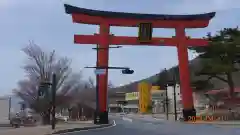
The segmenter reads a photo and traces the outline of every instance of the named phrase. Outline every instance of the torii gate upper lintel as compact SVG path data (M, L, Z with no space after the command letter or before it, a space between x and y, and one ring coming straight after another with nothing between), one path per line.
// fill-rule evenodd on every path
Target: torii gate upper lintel
M187 50L188 46L208 46L208 41L204 39L196 38L190 38L186 36L185 31L186 28L204 28L208 26L211 19L215 16L215 12L208 13L204 14L192 15L168 15L146 14L127 13L115 12L92 10L76 7L69 5L65 4L65 9L66 13L72 15L72 19L74 23L94 24L100 26L100 30L98 34L90 35L74 35L74 43L81 44L97 44L101 47L109 47L109 45L125 45L160 46L173 46L177 47L180 75L180 82L183 107L183 115L186 121L192 116L195 116L196 114L194 107L193 102L192 90L190 86L190 80L188 62L188 54ZM146 23L151 24L151 28L174 28L176 31L176 35L171 38L162 38L154 37L147 41L149 42L140 42L138 37L119 36L115 36L110 33L110 26L138 27L142 23ZM100 112L104 113L102 117L104 117L106 124L107 114L107 96L108 70L105 75L100 75L98 81L99 87L98 92ZM98 57L98 66L108 66L108 60L109 56L108 49L99 50Z

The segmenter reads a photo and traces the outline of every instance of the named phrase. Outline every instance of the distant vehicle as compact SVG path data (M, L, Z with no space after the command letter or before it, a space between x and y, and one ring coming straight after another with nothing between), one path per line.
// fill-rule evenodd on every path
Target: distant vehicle
M10 119L10 123L12 127L19 128L22 123L21 117L20 117L18 113L17 112L16 116L15 116Z
M27 108L25 110L21 110L21 111L16 113L15 115L11 117L10 122L10 124L13 126L11 127L15 127L17 128L21 126L33 126L37 124L37 116L35 116L33 111L31 109Z
M69 117L67 116L63 116L59 114L56 114L55 116L57 120L64 121L65 122L69 120Z

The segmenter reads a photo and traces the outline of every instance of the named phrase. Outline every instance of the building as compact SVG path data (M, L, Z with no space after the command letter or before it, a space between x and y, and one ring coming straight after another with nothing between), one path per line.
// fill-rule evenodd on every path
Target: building
M114 94L110 97L110 99L112 104L109 104L109 109L110 107L112 111L114 110L119 112L123 111L128 112L138 112L139 108L139 92L133 92L127 93L123 92L119 92ZM166 95L168 98L168 112L170 113L174 113L175 108L174 107L174 88L173 86L169 86L168 85L167 90L156 89L158 88L151 89L152 112L153 113L166 113L167 108L166 107ZM193 95L194 105L197 111L203 110L208 102L208 100L204 93L194 92ZM180 85L176 84L175 90L176 100L176 108L178 113L182 113L182 97L180 91ZM119 104L119 100L121 102L126 102L128 103L124 106L121 104ZM118 108L117 110L115 109Z
M0 109L1 107L0 112L0 123L4 123L8 121L10 118L10 113L11 105L11 101L10 97L0 97Z
M108 105L109 111L111 114L111 112L115 113L118 112L122 112L123 110L123 104L125 101L125 92L114 92L116 93L112 93L107 96L109 96L108 101Z
M176 102L176 108L177 112L181 112L182 108L182 102L181 104L182 99L180 91L180 85L178 84L177 83L174 90L174 86L168 86L167 89L167 95L169 103L168 105L168 109L169 113L174 113L175 109L174 104L175 100L174 102L174 92L175 90Z
M159 113L164 112L165 108L164 104L165 98L166 97L165 90L151 90L151 94L152 108L152 112L155 113ZM127 100L127 104L128 105L124 106L124 110L128 112L134 112L134 113L138 112L139 108L139 92L132 92L130 93L126 93L125 98L126 102Z
M154 113L161 113L165 112L165 104L166 94L166 90L155 90L151 92L152 94L152 105L153 103L152 108L153 108L152 111Z
M21 112L21 116L23 114L22 111L22 105L23 101L21 99L14 95L9 95L7 96L1 96L0 99L0 109L1 107L0 120L2 122L8 120L15 116L16 114L20 114Z
M208 100L209 101L207 97L206 97L204 93L200 92L193 92L193 100L194 106L197 112L198 112L205 109L207 104L208 104ZM171 86L167 87L167 88L169 103L169 113L173 113L174 111L174 87L172 86ZM175 88L176 98L176 106L177 112L181 112L182 110L182 98L180 90L180 86L178 83Z
M139 103L139 92L129 92L131 93L126 93L125 96L125 101L127 101L127 105L125 106L124 107L124 111L127 112L132 112L137 113L139 109L139 105L138 107Z

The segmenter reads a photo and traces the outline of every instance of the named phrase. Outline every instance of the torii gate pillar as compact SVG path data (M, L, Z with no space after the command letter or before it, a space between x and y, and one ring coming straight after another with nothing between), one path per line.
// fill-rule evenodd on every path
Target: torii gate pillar
M104 74L98 75L97 83L98 85L98 99L97 103L98 108L96 111L95 117L99 116L100 120L99 124L107 124L108 122L108 105L107 98L108 92L107 94L108 86L108 69L106 69L106 73ZM99 38L99 47L102 48L106 48L106 49L99 49L97 55L97 67L108 67L109 53L109 49L107 49L108 48L110 43L109 41L110 25L107 23L101 23L100 26L99 33L100 31ZM97 123L96 121L95 123Z
M181 27L178 27L176 30L176 38L178 38L177 51L179 64L180 84L180 89L183 100L182 101L183 107L189 109L183 109L183 113L185 120L188 119L190 119L191 116L196 116L196 111L193 104L193 99L192 90L190 82L190 78L188 60L188 49L186 43L185 36L186 38L185 32L185 28Z

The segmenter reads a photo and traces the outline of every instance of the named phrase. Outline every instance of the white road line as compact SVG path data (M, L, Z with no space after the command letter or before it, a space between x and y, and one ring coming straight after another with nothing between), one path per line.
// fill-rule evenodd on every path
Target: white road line
M123 120L126 121L132 122L132 119L126 117L122 117Z
M165 119L156 118L152 118L155 120L159 120L164 121Z

